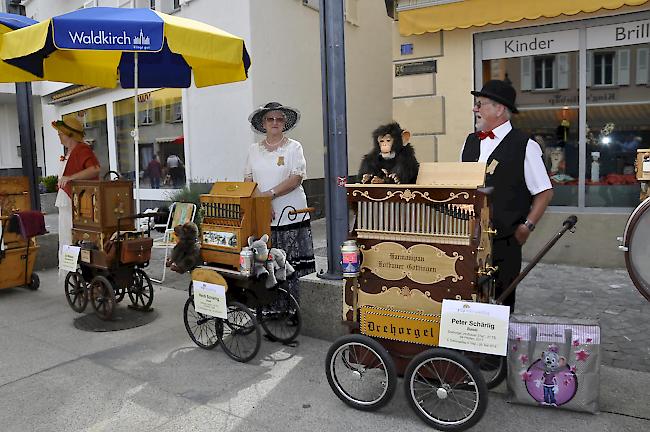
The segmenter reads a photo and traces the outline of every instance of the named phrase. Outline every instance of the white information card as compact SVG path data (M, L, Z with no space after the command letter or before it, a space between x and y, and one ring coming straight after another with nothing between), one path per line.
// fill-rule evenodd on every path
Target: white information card
M440 327L439 346L466 351L505 356L507 352L507 343L510 308L506 306L472 302L449 300L443 300Z
M75 272L77 269L77 263L80 252L80 247L67 245L63 245L60 259L59 268L64 271Z
M199 281L193 280L194 304L195 310L199 313L224 319L227 319L227 310L225 290L225 286Z

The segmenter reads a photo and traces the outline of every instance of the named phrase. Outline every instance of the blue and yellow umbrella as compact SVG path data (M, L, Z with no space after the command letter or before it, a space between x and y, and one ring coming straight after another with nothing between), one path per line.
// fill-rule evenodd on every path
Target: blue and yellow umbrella
M191 85L193 75L195 86L200 87L243 81L247 78L250 59L242 39L217 28L198 21L169 15L148 9L95 7L78 10L4 34L0 40L0 60L43 80L111 88L118 87L135 89L135 165L139 170L138 133L138 88L185 88ZM139 213L139 177L136 170L136 206ZM0 75L0 82L11 82L17 80L7 77Z
M19 15L4 13L0 13L0 50L2 46L3 35L14 30L37 24L38 22L32 19ZM0 61L0 82L27 82L40 80L38 77L17 67L11 65L5 62Z
M250 60L242 39L207 24L146 9L96 7L81 9L5 34L0 49L0 59L45 80L112 88L119 85L123 88L143 87L150 88L161 87L184 88L190 86L193 73L196 87L202 87L246 80Z

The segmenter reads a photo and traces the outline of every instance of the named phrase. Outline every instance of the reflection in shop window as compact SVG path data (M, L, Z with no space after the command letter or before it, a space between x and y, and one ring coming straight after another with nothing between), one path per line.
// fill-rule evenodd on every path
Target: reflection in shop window
M107 128L107 111L105 105L95 107L70 113L63 116L64 119L71 117L77 117L81 122L83 126L85 135L84 140L93 150L100 163L101 170L100 175L102 176L110 170L109 163L108 137Z
M546 56L542 57L535 57L534 61L535 67L535 89L551 89L555 87L553 82L554 74L554 63L555 58L552 56Z
M599 53L594 53L594 85L612 85L614 82L613 78L614 76L614 53L610 52L601 52Z
M183 186L185 182L185 162L181 94L181 89L163 89L148 93L139 95L138 120L140 125L146 126L139 129L139 153L140 165L137 170L142 188L178 188ZM134 164L134 141L130 134L134 126L134 102L132 97L114 103L116 140L117 148L118 170L125 178L135 179L136 171Z

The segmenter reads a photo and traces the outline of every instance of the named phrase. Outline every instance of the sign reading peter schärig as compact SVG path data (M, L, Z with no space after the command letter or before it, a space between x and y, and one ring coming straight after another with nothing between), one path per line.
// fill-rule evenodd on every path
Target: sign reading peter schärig
M507 352L507 342L510 307L490 304L450 300L443 300L440 327L439 346L460 350L505 356Z

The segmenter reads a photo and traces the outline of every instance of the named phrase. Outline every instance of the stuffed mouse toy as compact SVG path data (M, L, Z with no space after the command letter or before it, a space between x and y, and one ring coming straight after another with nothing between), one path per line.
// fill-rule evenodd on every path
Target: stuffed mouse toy
M294 269L290 263L286 260L286 254L283 250L275 248L268 249L267 243L269 238L265 233L259 240L252 236L248 238L248 244L254 254L253 274L256 279L265 279L265 288L273 288L279 281L284 281L294 273Z

